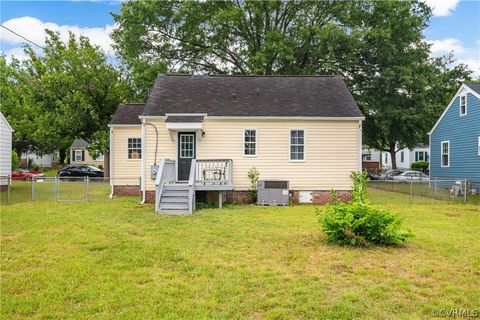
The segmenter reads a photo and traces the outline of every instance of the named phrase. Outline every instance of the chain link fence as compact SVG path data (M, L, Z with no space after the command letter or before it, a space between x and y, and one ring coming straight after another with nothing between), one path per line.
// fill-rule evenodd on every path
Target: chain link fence
M31 201L79 202L98 201L102 201L121 196L135 197L141 200L140 181L140 177L136 178L119 178L67 177L34 177L24 180L16 180L9 177L0 177L0 204L5 205Z
M398 200L413 204L416 203L434 203L438 202L451 203L463 203L480 204L480 181L471 180L465 179L461 180L447 179L440 180L436 179L430 180L417 180L407 181L385 180L372 180L368 182L368 192L370 196L374 201L387 203L394 198Z

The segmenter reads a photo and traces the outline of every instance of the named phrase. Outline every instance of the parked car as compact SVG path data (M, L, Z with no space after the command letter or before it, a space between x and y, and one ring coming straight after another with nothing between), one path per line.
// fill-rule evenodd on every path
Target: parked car
M429 181L429 176L423 173L418 171L409 170L393 177L395 181L422 181Z
M405 172L399 169L393 169L395 170L390 170L386 172L384 176L384 180L394 180L394 177L399 175Z
M61 177L104 177L104 172L96 167L95 166L87 165L80 165L78 166L67 166L63 168L58 171L58 176Z
M44 174L42 172L35 170L21 169L17 169L11 173L11 178L17 180L31 180L33 176L34 177L36 178L43 177L44 177Z

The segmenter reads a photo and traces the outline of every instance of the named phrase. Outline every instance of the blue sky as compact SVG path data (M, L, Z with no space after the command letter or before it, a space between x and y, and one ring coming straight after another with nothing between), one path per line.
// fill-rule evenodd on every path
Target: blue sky
M101 46L108 54L112 54L111 41L108 36L113 28L113 19L109 12L118 12L122 4L118 1L5 1L0 2L1 9L0 20L1 24L8 27L39 44L43 43L44 36L43 29L48 28L56 30L63 36L67 35L67 30L71 30L75 33L89 36L93 42ZM425 36L427 40L432 42L432 55L437 56L453 51L458 60L468 64L475 72L477 78L480 74L480 1L438 0L425 0L433 9L434 13L429 26L425 31ZM23 54L21 48L23 40L1 28L0 33L0 45L2 52L22 58Z

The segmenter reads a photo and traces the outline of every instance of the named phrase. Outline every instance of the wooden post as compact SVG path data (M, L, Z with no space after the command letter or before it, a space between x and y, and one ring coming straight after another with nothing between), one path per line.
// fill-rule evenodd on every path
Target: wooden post
M222 191L218 191L219 195L219 208L222 208L223 206L223 193Z

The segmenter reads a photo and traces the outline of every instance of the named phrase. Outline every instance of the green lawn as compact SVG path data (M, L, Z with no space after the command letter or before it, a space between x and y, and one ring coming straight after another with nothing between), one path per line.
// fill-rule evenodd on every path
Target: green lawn
M290 319L307 318L344 319L361 318L380 319L397 318L404 319L431 318L434 311L446 308L479 309L480 296L480 207L472 205L435 203L410 205L400 197L385 196L381 191L373 191L371 196L374 201L388 203L388 207L403 214L406 227L416 235L405 247L372 248L351 248L327 245L318 225L314 206L298 206L283 208L244 206L230 206L224 209L206 209L189 216L172 217L154 214L152 205L138 205L135 198L83 203L26 202L1 208L1 318L45 319L73 318L152 319L165 318L210 319L253 318Z

